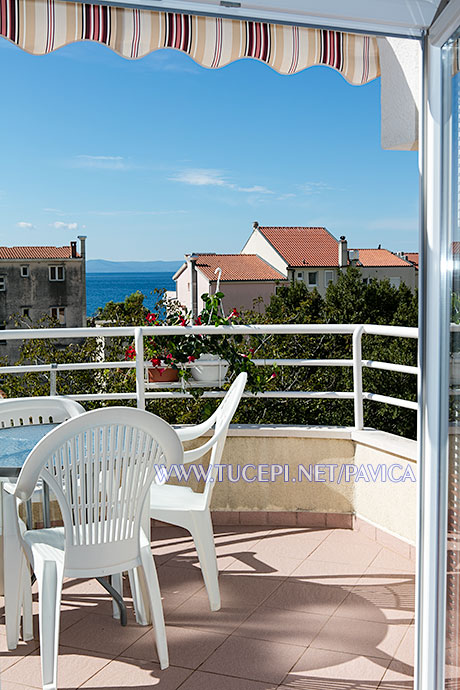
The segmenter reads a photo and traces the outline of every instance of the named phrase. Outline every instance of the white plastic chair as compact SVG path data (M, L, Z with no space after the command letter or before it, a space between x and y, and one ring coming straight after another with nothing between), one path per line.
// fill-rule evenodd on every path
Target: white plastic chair
M216 611L220 609L221 603L218 581L218 571L212 523L210 513L210 503L216 480L216 470L221 460L229 426L244 391L247 379L247 373L240 373L232 384L218 408L206 421L196 426L177 429L177 434L182 442L193 440L199 438L214 426L214 432L210 439L198 448L185 451L183 462L188 463L198 460L211 450L208 478L212 477L213 481L207 481L203 493L196 493L189 487L165 484L161 486L153 484L150 493L150 518L182 527L188 530L193 537L209 599L211 610Z
M45 397L38 396L32 397L0 400L0 428L28 425L33 425L55 423L60 423L84 413L85 409L77 402L69 398L57 396L51 396Z
M142 527L144 507L158 466L183 462L183 449L177 434L169 424L152 414L132 408L112 407L85 413L62 424L44 437L29 454L16 485L4 484L5 530L5 545L8 556L8 567L5 577L6 625L8 649L15 649L19 638L19 619L21 592L18 576L21 560L18 548L20 544L37 577L39 592L39 615L43 690L57 690L57 666L61 593L63 577L91 577L106 576L139 568L144 570L149 605L155 625L157 650L161 668L167 668L169 662L161 599L157 575L150 548L150 542ZM25 531L20 528L17 511L18 503L30 498L39 475L47 482L59 503L65 527Z
M14 427L55 423L61 423L71 418L76 417L86 411L79 403L67 398L59 396L50 396L44 397L36 396L21 398L0 400L0 429ZM23 585L23 604L24 610L22 635L24 640L33 639L32 618L32 601L30 587L30 577L29 570L23 557L20 569ZM3 524L0 517L0 535L3 530ZM2 573L4 572L4 562L3 564Z

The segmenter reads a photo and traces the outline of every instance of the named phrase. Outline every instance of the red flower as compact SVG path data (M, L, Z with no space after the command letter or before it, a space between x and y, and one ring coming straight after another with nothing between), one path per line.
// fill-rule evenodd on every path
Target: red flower
M249 348L250 353L253 354L255 353L255 349L253 348Z
M180 318L179 316L179 321L180 325L185 326L187 325L187 322L185 318L181 316Z
M235 308L234 307L231 313L228 317L228 320L238 317L239 317L239 314Z
M148 313L146 317L146 321L152 323L156 322L157 320L157 314L152 313Z
M195 325L202 325L201 317L198 316L195 321Z
M169 359L171 360L173 359L173 355L170 353L166 355L165 359Z
M157 358L153 358L150 360L153 366L159 366L161 364L161 360Z
M269 378L269 380L271 380L275 378L276 378L277 375L276 372L273 372Z
M188 357L188 361L191 363L195 361L197 359L194 356L190 355Z
M133 360L135 358L136 354L135 348L132 346L130 346L126 349L125 354L125 359Z

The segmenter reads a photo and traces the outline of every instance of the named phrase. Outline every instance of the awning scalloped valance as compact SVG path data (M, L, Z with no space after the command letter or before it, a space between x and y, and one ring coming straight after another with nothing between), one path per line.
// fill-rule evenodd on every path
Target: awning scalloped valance
M184 52L201 65L208 68L219 68L241 58L252 58L262 61L281 74L294 74L314 65L325 65L338 70L349 83L356 85L364 84L380 76L379 55L377 39L373 37L318 29L172 13L108 6L46 0L0 0L0 34L27 52L39 55L46 54L73 42L89 40L104 44L125 58L136 59L162 48L172 48Z

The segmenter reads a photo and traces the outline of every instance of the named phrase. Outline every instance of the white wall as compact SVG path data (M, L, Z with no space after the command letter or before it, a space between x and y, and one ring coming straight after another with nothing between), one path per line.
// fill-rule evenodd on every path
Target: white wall
M381 73L381 144L383 149L394 150L418 150L418 128L419 116L422 54L420 41L397 38L378 38Z
M276 251L265 238L259 230L254 230L246 244L241 251L242 254L255 254L259 256L283 274L286 275L287 263Z

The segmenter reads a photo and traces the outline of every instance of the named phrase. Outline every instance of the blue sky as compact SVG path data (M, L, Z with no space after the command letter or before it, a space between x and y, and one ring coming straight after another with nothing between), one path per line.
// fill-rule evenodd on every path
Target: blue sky
M179 259L188 251L238 253L249 235L254 220L263 225L324 225L337 237L345 233L351 247L383 246L393 250L417 251L418 180L417 153L383 151L380 146L380 79L362 87L353 87L330 68L314 67L294 76L282 76L255 60L242 60L219 70L208 70L195 64L189 57L172 50L162 50L136 61L124 60L105 47L89 43L72 44L47 56L31 56L0 38L0 56L4 98L0 114L2 136L0 176L0 245L66 244L78 234L88 235L88 257L121 260Z

